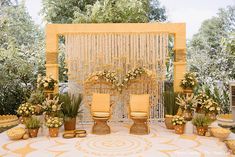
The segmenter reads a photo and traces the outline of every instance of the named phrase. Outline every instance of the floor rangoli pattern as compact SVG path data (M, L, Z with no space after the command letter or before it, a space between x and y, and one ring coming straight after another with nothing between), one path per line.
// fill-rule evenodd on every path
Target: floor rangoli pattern
M10 141L5 133L0 134L0 156L8 156L12 157L17 156L28 156L26 157L37 156L49 157L54 156L65 156L92 157L180 157L184 156L191 157L223 157L230 156L225 145L217 139L212 137L203 137L195 135L182 135L180 136L173 133L173 131L165 129L164 124L151 124L151 133L148 135L138 136L129 134L129 125L125 124L110 124L113 132L109 135L95 135L89 134L86 138L64 139L61 136L57 138L50 138L47 136L47 128L40 132L39 137L27 140L15 141ZM84 126L89 132L91 129L91 125Z

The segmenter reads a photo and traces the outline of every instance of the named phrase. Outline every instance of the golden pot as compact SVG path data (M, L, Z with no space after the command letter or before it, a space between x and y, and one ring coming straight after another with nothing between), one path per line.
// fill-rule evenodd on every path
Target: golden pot
M49 133L50 137L58 137L59 132L59 128L49 128Z
M201 136L205 136L205 134L207 131L207 127L205 125L204 127L202 126L198 127L200 126L196 127L197 129L197 134Z
M174 126L171 121L172 121L173 117L174 116L166 116L165 119L165 124L167 129L174 129Z
M187 121L191 121L193 117L192 111L188 110L185 110L183 113L184 119Z
M175 125L174 127L176 135L177 134L183 134L184 132L185 125Z
M65 120L64 123L64 128L66 132L68 129L68 131L71 130L75 130L76 128L76 118L72 118L68 120Z
M39 128L35 129L28 129L29 134L31 138L37 137L38 132Z

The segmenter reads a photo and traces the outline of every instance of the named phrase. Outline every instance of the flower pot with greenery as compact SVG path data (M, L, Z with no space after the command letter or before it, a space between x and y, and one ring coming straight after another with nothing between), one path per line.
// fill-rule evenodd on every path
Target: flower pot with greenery
M27 102L22 104L18 107L17 112L17 114L20 116L22 116L22 121L24 124L27 120L28 119L33 115L35 114L35 108L31 103Z
M185 122L184 117L176 116L174 116L172 120L172 124L174 125L175 133L178 134L183 134L184 132L185 125L186 121Z
M50 137L57 137L59 133L59 127L61 127L63 123L63 119L58 117L49 117L46 122L46 125L49 129L49 133Z
M33 137L31 138L36 137L37 137L38 131L41 125L40 120L39 121L36 117L32 117L30 118L26 121L25 125L28 130L30 137Z
M192 123L195 127L196 125L197 130L197 134L201 136L204 136L207 130L209 125L210 125L211 121L207 116L203 115L198 115L194 117L192 121Z
M203 106L201 106L202 110L206 113L206 117L207 115L212 121L216 120L216 115L220 112L221 108L220 108L218 103L217 103L211 98L209 99L204 102Z
M197 84L197 80L195 74L191 72L187 72L186 74L185 72L184 78L185 79L181 80L180 85L181 88L183 89L184 93L193 93L193 89L195 88Z
M80 112L79 109L81 105L82 97L83 96L79 95L76 97L73 95L71 96L67 94L63 94L59 96L60 101L62 104L62 111L64 118L64 129L67 130L75 130L76 128L76 118L79 112Z
M192 120L193 115L193 111L195 110L197 103L197 97L192 94L180 95L180 93L176 99L176 102L183 111L183 115L185 119L185 120L189 121Z
M31 93L29 100L28 98L28 102L29 102L33 105L35 106L35 115L42 115L43 111L42 107L41 107L43 102L44 102L46 98L44 94L41 90L38 89L34 91Z

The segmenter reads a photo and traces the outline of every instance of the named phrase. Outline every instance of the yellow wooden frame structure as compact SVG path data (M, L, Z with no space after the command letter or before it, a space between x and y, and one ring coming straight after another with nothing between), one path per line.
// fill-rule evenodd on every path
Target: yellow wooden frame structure
M174 35L174 50L175 54L174 67L174 91L181 91L180 82L183 76L186 71L186 24L184 23L134 23L136 24L130 23L122 23L118 24L110 23L104 24L48 24L46 27L46 76L52 75L53 78L57 80L59 79L58 51L58 44L59 36L61 35L81 33L156 33L165 32ZM58 92L58 86L55 91Z

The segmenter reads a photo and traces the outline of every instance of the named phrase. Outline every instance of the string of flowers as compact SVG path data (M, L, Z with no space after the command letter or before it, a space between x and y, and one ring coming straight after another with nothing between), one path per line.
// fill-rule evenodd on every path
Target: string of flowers
M187 73L185 73L184 78L182 81L181 79L180 86L183 90L184 89L192 89L197 85L197 81L195 73L189 72Z

